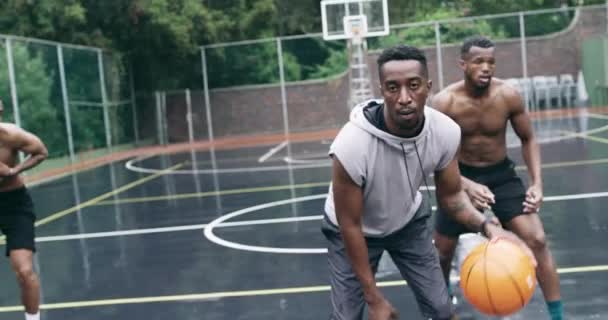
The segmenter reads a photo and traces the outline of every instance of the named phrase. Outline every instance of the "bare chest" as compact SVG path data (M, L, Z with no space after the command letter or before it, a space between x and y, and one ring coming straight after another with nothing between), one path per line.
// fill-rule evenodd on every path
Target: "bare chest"
M452 109L452 118L460 125L463 136L476 136L480 135L485 136L498 136L504 134L506 128L509 115L508 110L505 106L498 104L485 103L485 104L474 103L468 102L460 103Z

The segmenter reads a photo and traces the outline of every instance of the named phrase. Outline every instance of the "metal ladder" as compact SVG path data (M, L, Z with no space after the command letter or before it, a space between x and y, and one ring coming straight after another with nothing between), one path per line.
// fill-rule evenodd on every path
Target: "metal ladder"
M370 76L366 59L367 54L367 42L364 38L359 44L355 44L351 41L349 41L350 53L350 87L349 108L351 109L358 104L373 98L373 93L371 87L371 83Z

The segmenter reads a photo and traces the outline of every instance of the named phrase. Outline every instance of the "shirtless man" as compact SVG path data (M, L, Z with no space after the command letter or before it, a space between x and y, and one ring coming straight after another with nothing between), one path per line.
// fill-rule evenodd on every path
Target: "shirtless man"
M39 320L39 280L33 268L33 255L35 251L34 238L34 225L35 217L32 200L19 174L41 163L47 156L47 149L38 137L12 124L1 122L4 109L0 100L0 230L6 237L6 254L10 259L11 266L15 273L21 290L21 301L25 308L25 320ZM23 162L19 164L19 151L29 155Z
M543 199L540 152L522 99L516 89L493 77L495 69L495 46L491 40L481 37L474 37L466 40L461 47L461 55L460 66L464 72L464 79L447 87L433 98L432 106L443 112L460 125L462 132L461 148L458 155L463 187L474 205L481 211L491 208L503 226L517 234L532 250L538 262L537 274L552 320L562 320L562 307L560 294L559 279L553 258L546 242L544 230L538 213ZM459 235L470 231L440 210L437 218L434 239L439 252L444 276L448 282L451 263L457 243ZM515 164L507 157L506 132L509 121L522 144L523 157L527 167L531 185L526 189L514 170Z

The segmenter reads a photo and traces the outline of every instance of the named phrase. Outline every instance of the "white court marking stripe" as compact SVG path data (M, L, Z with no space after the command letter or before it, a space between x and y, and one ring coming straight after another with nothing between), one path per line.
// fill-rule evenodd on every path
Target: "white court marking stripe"
M174 170L169 174L203 174L226 173L256 172L303 169L326 167L332 166L329 161L323 161L313 162L311 161L306 164L294 166L273 166L251 167L246 167L222 169L183 170ZM557 142L599 132L608 131L608 125L576 133L568 134L558 137L552 137L544 139L539 139L539 143ZM161 169L154 169L135 166L135 163L142 160L136 158L126 162L125 167L129 170L142 173L157 173L163 170ZM306 163L306 160L302 161L295 159L283 159L286 161L290 161L293 163ZM519 147L520 143L507 145L510 148Z
M608 115L593 113L588 113L587 116L593 118L599 119L608 120Z
M608 192L598 192L594 193L590 193L576 194L568 195L550 196L544 197L544 202L559 201L569 200L580 199L595 198L604 197L608 197Z
M324 158L322 160L321 158L315 159L296 159L289 157L284 157L283 160L287 163L299 164L314 163L321 163L325 164L330 167L332 161Z
M49 242L70 240L98 238L133 235L144 234L163 233L180 231L201 230L205 228L208 224L198 224L196 225L189 225L169 227L164 227L144 229L138 229L118 231L90 233L58 236L37 237L35 242ZM267 224L295 222L314 221L322 219L323 215L313 215L308 216L285 218L265 219L242 221L228 222L220 224L216 227L227 227L246 226Z
M246 214L263 209L292 203L325 198L327 194L314 195L278 201L263 204L235 211L227 214L210 222L204 230L204 234L207 239L219 245L239 250L254 252L270 253L289 254L320 254L328 252L326 248L287 248L260 246L247 245L226 240L219 237L213 233L213 229L220 224L232 218ZM594 193L574 195L569 195L546 197L544 201L555 201L599 197L608 196L608 192L603 192L599 193ZM436 211L436 206L431 208Z
M194 230L204 229L209 224L198 224L196 225L186 225L180 226L127 230L106 232L88 233L55 236L37 237L35 242L48 242L72 240L100 238L109 237L159 233ZM255 225L278 223L282 223L308 221L320 220L324 216L320 215L311 215L307 216L284 218L249 220L231 222L224 222L215 226L216 228L227 227ZM570 195L552 196L545 197L544 201L547 202L571 200L590 198L608 197L608 192L599 192L597 193L591 193ZM432 210L437 210L433 206ZM289 201L290 199L283 201Z
M593 129L592 129L579 132L575 132L563 131L567 133L562 136L552 137L542 139L538 138L538 144L554 142L557 142L587 135L602 132L608 130L608 125L606 125ZM508 144L507 148L513 148L521 146L520 142Z
M285 141L280 144L270 149L267 153L263 155L258 159L258 163L262 163L279 151L287 146L288 142L286 141Z
M225 221L238 216L268 208L283 205L306 201L326 198L328 194L319 194L308 196L295 198L272 202L254 206L232 212L222 216L210 222L204 230L204 234L207 239L221 246L247 251L270 253L308 254L319 254L326 253L328 249L322 248L280 248L257 246L246 245L230 241L220 238L213 233L213 229Z
M310 165L286 166L288 165L276 166L246 167L223 169L210 169L188 170L175 170L170 173L173 174L190 174L188 175L197 174L232 173L252 172L256 172L273 171L305 169L312 168L328 167L331 165L325 164L308 164ZM134 165L135 159L128 161L124 166L129 170L142 173L156 173L162 171L161 169L154 169L139 167Z

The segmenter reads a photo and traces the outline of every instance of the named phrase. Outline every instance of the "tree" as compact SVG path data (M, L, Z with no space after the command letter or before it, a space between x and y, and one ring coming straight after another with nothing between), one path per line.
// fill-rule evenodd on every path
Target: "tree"
M42 47L33 47L20 42L14 42L12 52L15 75L15 81L18 88L18 94L19 112L21 120L21 127L41 137L47 146L51 156L61 156L67 153L67 142L64 115L61 103L53 99L51 91L55 74L48 66ZM14 121L14 110L9 89L9 78L7 72L0 72L0 83L8 85L0 87L0 94L7 109L7 120ZM7 70L7 60L3 58L0 61L0 70Z

